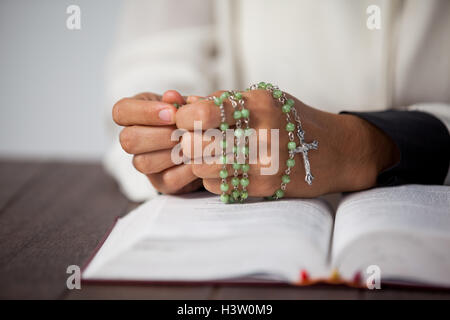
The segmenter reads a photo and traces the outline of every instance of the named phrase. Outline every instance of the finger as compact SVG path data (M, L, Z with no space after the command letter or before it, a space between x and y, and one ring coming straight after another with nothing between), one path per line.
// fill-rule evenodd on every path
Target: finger
M182 105L186 103L184 98L183 97L178 91L174 90L169 90L165 92L162 97L162 101L168 103L173 104L175 103L179 105Z
M177 194L180 194L192 192L196 191L203 187L203 183L201 179L196 179L196 180L183 187L183 188L177 191Z
M151 101L159 101L161 100L161 96L160 95L148 92L144 92L139 94L138 94L133 97L136 99Z
M208 132L208 133L201 131L200 132L196 131L195 132L187 131L183 134L181 143L181 147L184 157L188 159L193 159L197 158L199 159L210 156L215 156L217 150L220 154L222 150L220 147L220 141L223 140L221 132L217 130L217 132ZM214 133L218 136L209 135L209 133ZM229 142L232 143L233 141Z
M218 130L218 137L214 137L208 141L205 140L206 132L193 132L187 131L182 135L181 148L185 163L190 163L193 167L193 171L195 175L201 178L216 178L223 166L223 154L222 141L223 143L222 133ZM226 157L226 163L230 164L229 168L236 168L240 170L245 162L244 153L239 151L247 147L244 143L239 143L236 147L232 147L234 142L233 137L226 142L226 147L225 151ZM250 167L247 163L245 166L248 173L259 174L260 166L259 164L252 164ZM264 157L264 164L269 163L267 157ZM236 156L234 148L236 148L237 154Z
M255 197L264 197L273 195L278 187L276 181L280 180L278 176L252 176L248 178L250 183L246 188L249 195ZM222 192L220 188L221 183L221 179L203 179L203 184L205 189L215 194L221 194ZM230 193L234 190L229 180L229 189L228 193Z
M215 194L221 194L222 192L220 188L221 182L222 184L221 179L203 179L203 185L207 191L208 191ZM232 188L230 185L229 189L232 190Z
M159 101L151 101L133 98L123 98L116 103L113 108L113 119L117 124L122 126L139 125L169 125L175 123L175 116L176 108L171 104Z
M159 150L153 152L138 154L133 157L133 164L136 169L140 172L145 174L149 174L161 172L166 169L175 166L171 158L171 150Z
M215 163L211 162L207 164L205 160L203 163L191 163L193 174L200 178L207 179L218 179L220 172L223 168L223 165L220 163ZM231 164L227 165L227 170L230 178L233 174L235 169L238 170L239 174L242 174L242 164ZM250 175L254 175L256 176L261 174L260 166L256 165L245 165L250 169L246 172ZM227 162L233 163L233 158L229 156Z
M171 141L171 135L175 127L167 126L169 127L159 127L137 126L130 126L124 128L119 135L119 139L122 147L127 153L134 154L138 154L150 152L158 150L170 149L176 145L179 141Z
M178 111L176 118L176 124L178 128L194 131L194 121L201 121L202 129L218 128L221 122L220 108L211 100L198 100L196 102L182 106ZM223 104L225 110L226 122L230 125L234 124L233 111L234 111L229 99L226 99ZM215 93L214 96L220 96L222 92Z
M198 179L192 172L190 165L183 164L167 169L160 173L152 174L147 175L153 186L159 191L166 194L175 194L181 192L181 190L190 183Z
M188 96L186 100L186 102L187 104L194 103L202 99L204 99L204 97L192 95L193 96Z

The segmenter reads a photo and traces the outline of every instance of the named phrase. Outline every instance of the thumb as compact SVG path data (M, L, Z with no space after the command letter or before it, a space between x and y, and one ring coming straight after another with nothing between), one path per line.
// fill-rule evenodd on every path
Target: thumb
M168 90L163 94L162 99L163 102L173 104L183 105L186 103L184 98L178 91L174 90Z

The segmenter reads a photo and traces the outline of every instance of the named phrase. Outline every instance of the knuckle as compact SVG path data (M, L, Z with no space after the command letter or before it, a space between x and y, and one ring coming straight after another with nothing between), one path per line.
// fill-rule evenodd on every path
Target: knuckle
M252 107L261 111L269 110L272 108L273 104L273 98L271 95L271 93L265 90L255 90L250 93L250 98L249 96L250 102L250 108Z
M123 129L120 133L119 138L120 143L124 151L131 154L133 153L134 147L135 135L134 131L132 127L128 127Z
M192 156L193 142L192 144L193 138L192 140L193 136L191 132L188 131L184 133L181 140L181 148L184 156L191 158Z
M149 180L152 185L158 192L165 193L164 187L161 182L161 181L158 177L158 175L147 175L148 180Z
M174 193L180 189L180 187L178 184L179 179L176 176L170 169L162 175L162 188L164 189L164 193L170 194Z
M205 167L205 165L201 164L192 164L192 173L196 176L201 178L205 176L205 172L207 171Z
M150 169L149 171L149 162L145 156L141 155L135 155L133 158L132 162L135 169L144 174L152 173Z
M200 121L203 123L207 123L209 120L211 116L211 110L208 104L203 104L194 110L196 110L194 121Z
M151 119L155 117L154 110L149 106L151 105L144 105L146 106L142 109L143 111L143 117L146 119Z
M254 90L255 94L258 98L263 100L266 101L271 101L273 100L272 93L266 90Z

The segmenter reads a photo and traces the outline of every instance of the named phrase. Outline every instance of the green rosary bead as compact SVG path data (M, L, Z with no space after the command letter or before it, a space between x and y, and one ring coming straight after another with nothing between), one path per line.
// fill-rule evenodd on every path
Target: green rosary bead
M234 133L235 137L242 137L244 134L244 130L240 128L239 128L235 130Z
M288 124L287 122L286 129L288 132L291 132L295 130L295 124L290 122Z
M282 182L286 184L290 182L291 180L290 181L290 176L288 175L283 175L282 178Z
M226 193L231 189L226 180L229 175L229 173L225 166L228 161L226 155L223 154L219 157L224 167L219 171L219 176L222 180L220 187L221 192L220 199L223 203L228 203L243 202L248 196L248 192L245 191L245 187L249 185L249 178L240 178L236 176L232 177L231 182L234 189L230 194ZM237 138L241 138L248 133L252 133L251 131L247 131L248 127L248 120L250 115L250 111L244 108L243 102L241 110L234 109L233 116L236 121L238 128L234 130L234 136ZM224 92L218 97L213 97L212 99L216 105L220 108L222 117L224 117L223 101L227 99L242 100L244 96L239 92ZM224 136L219 142L223 153L227 146L227 142ZM229 129L229 125L222 119L223 122L219 125L221 131L224 132ZM235 162L231 164L236 175L239 169L243 166L239 163ZM249 146L244 146L241 150L244 154L248 155L249 151ZM245 119L246 128L240 128L241 118ZM238 152L238 147L233 144L233 151L236 155ZM239 185L242 185L242 191L238 189ZM245 170L248 171L249 167L247 164ZM230 98L232 94L234 98Z
M250 114L250 111L249 110L244 108L244 109L241 110L241 114L243 118L248 118Z
M234 119L237 119L235 120L242 118L242 114L241 111L237 110L235 111L234 111L233 115Z
M223 194L220 196L220 200L224 203L229 203L229 195L227 194Z
M252 135L254 131L252 128L247 128L245 129L244 130L244 135L248 137Z
M274 90L272 94L274 98L279 99L282 95L282 91L277 89L275 90Z
M284 191L280 189L277 189L275 193L276 197L281 198L285 197L284 196Z
M286 104L292 107L294 104L295 103L293 99L287 99Z
M295 163L295 160L293 159L289 159L286 161L286 165L289 167L294 167Z
M291 106L287 104L286 104L282 106L282 112L285 113L289 113L291 110Z
M221 123L220 126L220 130L222 131L226 131L229 127L230 126L226 123Z
M222 169L219 174L220 177L224 179L228 177L228 171L224 169Z
M295 103L294 99L287 99L286 94L276 86L269 83L261 82L252 85L246 90L264 89L271 93L272 97L278 102L282 102L281 110L285 114L286 120L285 128L289 135L290 141L287 142L288 156L286 163L287 168L285 172L290 172L295 165L294 155L296 154L297 145L292 134L297 130L298 132L300 142L303 143L304 137L303 139L304 133L299 118L294 107ZM280 189L276 190L272 196L265 198L276 200L284 197L286 185L291 182L290 174L283 174L281 178L281 185ZM304 156L306 174L305 181L311 186L312 177L309 171L309 166L308 159ZM298 123L298 125L292 122L290 112L294 112L295 119ZM248 179L243 178L241 181L242 186L247 185ZM241 170L245 172L249 170L249 167L241 166ZM317 141L313 141L313 147L311 149L317 149ZM246 116L246 112L242 113L244 119Z
M222 155L220 158L220 163L222 164L226 164L227 162L227 156L226 155Z
M214 97L214 104L217 106L221 106L223 102L222 99L218 98L219 97Z
M241 168L242 172L248 172L250 168L249 164L242 164Z
M296 143L293 141L289 141L291 142L288 142L287 146L289 150L294 150L296 147Z
M247 187L249 184L249 179L247 178L243 178L240 180L240 184L244 187Z
M223 92L220 96L220 98L222 101L228 99L230 96L231 95L227 92Z

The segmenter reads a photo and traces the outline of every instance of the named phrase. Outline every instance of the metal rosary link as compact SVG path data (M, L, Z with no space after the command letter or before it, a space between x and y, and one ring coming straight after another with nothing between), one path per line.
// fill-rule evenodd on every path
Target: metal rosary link
M272 97L277 101L281 103L283 112L286 116L286 129L288 133L289 142L288 143L288 158L286 162L287 167L284 173L280 187L270 198L275 200L284 197L287 185L290 181L290 177L291 171L295 164L295 160L294 158L296 153L302 153L305 170L305 180L310 186L312 183L313 177L310 171L310 165L308 155L309 150L318 149L318 143L315 139L312 143L306 143L304 137L305 135L300 118L294 106L295 102L293 99L288 99L285 93L280 90L278 86L268 83L260 82L249 87L249 90L263 89L271 93ZM295 141L295 136L293 132L295 129L299 140L299 145L298 147ZM291 122L291 114L292 114L297 125Z
M282 179L282 181L280 185L280 189L284 192L287 188L287 184L290 182L291 166L287 166L287 167L284 172L284 179ZM283 105L288 101L284 92L282 92L282 94L278 99L274 98ZM270 92L272 95L275 90L279 90L279 88L276 84L272 86L266 87L266 90ZM294 142L295 144L295 136L293 132L292 131L288 131L288 138L290 142ZM286 123L291 123L291 117L289 112L287 112L286 114L285 112L286 119ZM294 162L295 153L289 152L288 154L288 158L293 160ZM280 198L277 194L276 192L273 196L276 200Z
M221 184L221 188L220 186L222 192L220 197L221 201L225 203L229 203L229 196L227 192L229 188L227 180L228 175L227 166L226 142L226 130L228 129L228 125L226 121L226 116L223 104L222 100L219 106L220 112L221 122L220 129L222 134L221 149L222 151L220 159L221 160L222 168L220 172ZM208 97L205 99L213 101L217 104L216 101L218 101L216 97Z
M235 165L238 161L239 148L238 147L240 144L240 138L235 133L233 141L233 160L234 158L233 169L234 169L232 181L233 191L230 199L238 201L240 197L239 184L239 169L237 165ZM233 108L234 112L238 111L238 104L234 97L234 92L229 90L229 100ZM236 119L235 128L235 132L238 130L242 130L241 125L242 127L242 122L240 118Z
M297 135L301 144L295 149L290 152L293 154L298 153L302 153L303 160L305 169L305 180L310 186L314 178L311 172L309 159L308 152L310 150L318 150L318 141L314 140L310 143L305 143L305 133L303 129L301 121L297 111L295 107L291 108L297 125Z
M302 153L305 170L305 180L309 186L311 185L314 178L311 172L308 152L311 150L318 150L318 141L316 140L308 144L305 140L305 132L302 126L301 120L298 114L297 110L293 104L290 112L293 114L295 122L297 123L296 133L298 137L299 141L299 146L294 149L289 151L291 160L296 153ZM285 104L287 100L284 91L281 96L278 100L283 104ZM294 141L291 138L292 132L289 132L290 141ZM277 85L273 87L272 91L278 89ZM289 120L289 115L287 112L287 117Z
M246 188L249 183L248 177L249 163L249 136L250 132L249 119L250 111L245 108L245 102L241 93L234 91L223 92L220 97L208 97L207 100L214 100L214 102L220 109L222 124L221 122L220 128L222 132L222 169L219 174L222 180L221 187L221 200L225 203L235 202L235 200L239 200L243 201L248 195ZM287 166L281 179L280 189L276 190L270 199L279 199L284 197L287 185L290 181L290 175L295 163L295 153L302 153L305 170L305 180L310 186L314 178L311 173L308 152L319 148L317 139L310 143L305 142L305 135L299 115L294 105L296 101L287 98L285 93L280 90L278 86L273 85L269 83L259 82L261 83L251 85L246 91L261 89L268 91L276 101L282 104L282 111L286 117L286 129L289 141L287 145L288 152ZM228 172L226 165L227 161L226 146L226 131L229 127L226 121L225 113L223 102L225 99L229 99L234 111L233 116L236 121L236 127L233 140L236 144L233 148L233 152L237 157L238 149L237 147L244 138L244 147L241 152L244 157L243 165L238 161L233 163L234 175L232 182L234 188L231 198L227 193L229 187L227 183ZM299 145L296 144L294 130L299 140ZM239 167L242 171L242 179L239 180ZM245 132L242 128L242 120L245 125ZM243 187L239 193L239 185ZM238 105L241 107L239 111Z
M245 102L243 96L240 92L232 91L231 92L230 100L237 103L240 108L239 112L235 113L236 117L239 118L239 125L242 134L238 134L237 150L239 154L237 160L233 165L236 171L240 169L242 173L242 177L240 183L242 189L240 193L240 200L243 201L248 197L247 187L249 183L249 178L248 174L249 166L249 138L250 128L249 123L250 119L250 111L245 108ZM243 123L246 128L242 129L242 123Z

